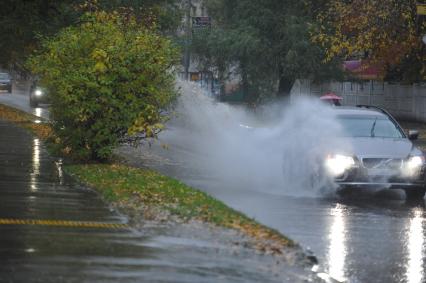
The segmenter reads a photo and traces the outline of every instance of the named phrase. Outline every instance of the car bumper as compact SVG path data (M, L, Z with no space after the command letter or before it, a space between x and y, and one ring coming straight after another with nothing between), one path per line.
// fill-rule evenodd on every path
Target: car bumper
M354 181L356 182L335 182L338 187L341 188L355 188L353 189L362 188L369 188L374 189L378 188L389 189L421 189L425 188L425 184L423 183L415 183L393 182L358 182Z
M422 189L426 188L426 169L424 166L418 173L415 177L403 177L399 172L393 171L394 174L382 175L373 175L369 174L369 171L363 168L358 168L346 173L339 179L335 179L335 183L338 187L345 188L377 188L400 189Z

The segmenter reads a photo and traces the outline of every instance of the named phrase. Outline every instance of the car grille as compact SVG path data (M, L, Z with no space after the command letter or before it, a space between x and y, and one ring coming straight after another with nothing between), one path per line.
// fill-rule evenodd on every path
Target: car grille
M363 158L362 161L364 167L368 169L385 169L396 170L401 169L404 160L400 159L379 158Z

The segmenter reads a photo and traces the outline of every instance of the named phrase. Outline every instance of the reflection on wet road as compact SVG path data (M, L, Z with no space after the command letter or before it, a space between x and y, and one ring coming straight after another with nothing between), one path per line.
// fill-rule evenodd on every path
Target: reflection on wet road
M31 178L30 183L31 187L31 191L37 191L37 178L40 174L40 141L38 138L34 138L33 140L32 165L32 171L30 174Z
M404 200L391 200L386 199L374 199L346 200L331 210L329 226L328 251L324 251L327 256L327 261L325 265L331 275L338 279L345 279L351 282L424 282L425 265L423 260L425 244L424 240L425 234L423 223L426 216L424 206L414 206L410 204L406 204ZM321 250L321 246L314 249Z
M194 152L162 140L170 146L167 151L157 145L139 150L123 147L119 152L126 156L131 164L149 166L182 180L188 184L197 187L222 200L234 208L243 212L261 222L280 231L300 243L303 247L311 249L320 260L320 269L336 279L348 282L425 282L426 235L425 226L426 212L424 203L406 203L403 192L396 191L373 193L364 191L344 198L298 197L280 195L279 191L268 188L240 186L236 184L226 184L200 171L195 165L185 161L185 155L194 154Z
M406 276L407 282L411 283L420 282L424 282L424 274L423 259L425 255L424 252L424 234L425 236L423 225L424 220L423 215L424 211L420 208L413 208L411 214L411 219L410 219L406 237L407 239L407 251L408 258L406 268Z
M37 108L32 109L32 114L38 117L42 117L48 119L48 113L47 108L35 107Z
M328 272L330 276L340 281L345 281L345 264L347 252L346 247L346 236L345 221L344 212L341 205L336 205L336 207L332 209L330 214L334 217L332 225L330 229L329 238L329 248L327 258L329 267Z
M219 233L208 227L201 228L199 224L175 225L144 222L140 232L126 227L127 219L111 209L92 191L66 180L61 172L61 161L54 162L48 155L40 140L29 135L25 130L0 121L0 282L166 282L306 282L306 274L301 267L292 266L285 269L276 263L276 259L256 254L235 245L241 238L234 232Z

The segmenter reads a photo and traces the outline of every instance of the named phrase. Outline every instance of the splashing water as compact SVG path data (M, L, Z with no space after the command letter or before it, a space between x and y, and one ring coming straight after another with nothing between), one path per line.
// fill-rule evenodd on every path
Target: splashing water
M333 190L332 184L320 171L321 163L325 156L338 148L349 147L340 139L334 137L340 136L340 128L334 117L332 107L325 105L317 99L313 98L298 99L286 107L279 103L263 106L255 112L239 107L217 102L205 95L199 87L193 84L185 82L178 83L182 93L176 110L179 115L169 124L170 128L166 142L188 149L189 154L182 156L180 161L186 164L223 184L276 193L299 196L314 196L325 189Z

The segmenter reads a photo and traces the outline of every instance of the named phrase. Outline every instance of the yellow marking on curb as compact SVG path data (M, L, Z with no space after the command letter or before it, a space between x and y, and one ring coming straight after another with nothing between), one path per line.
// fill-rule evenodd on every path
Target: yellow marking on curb
M0 219L0 225L33 225L52 226L75 227L96 228L115 229L119 229L128 228L128 224L119 224L111 223L93 222L75 221L53 220L48 220L26 219Z

